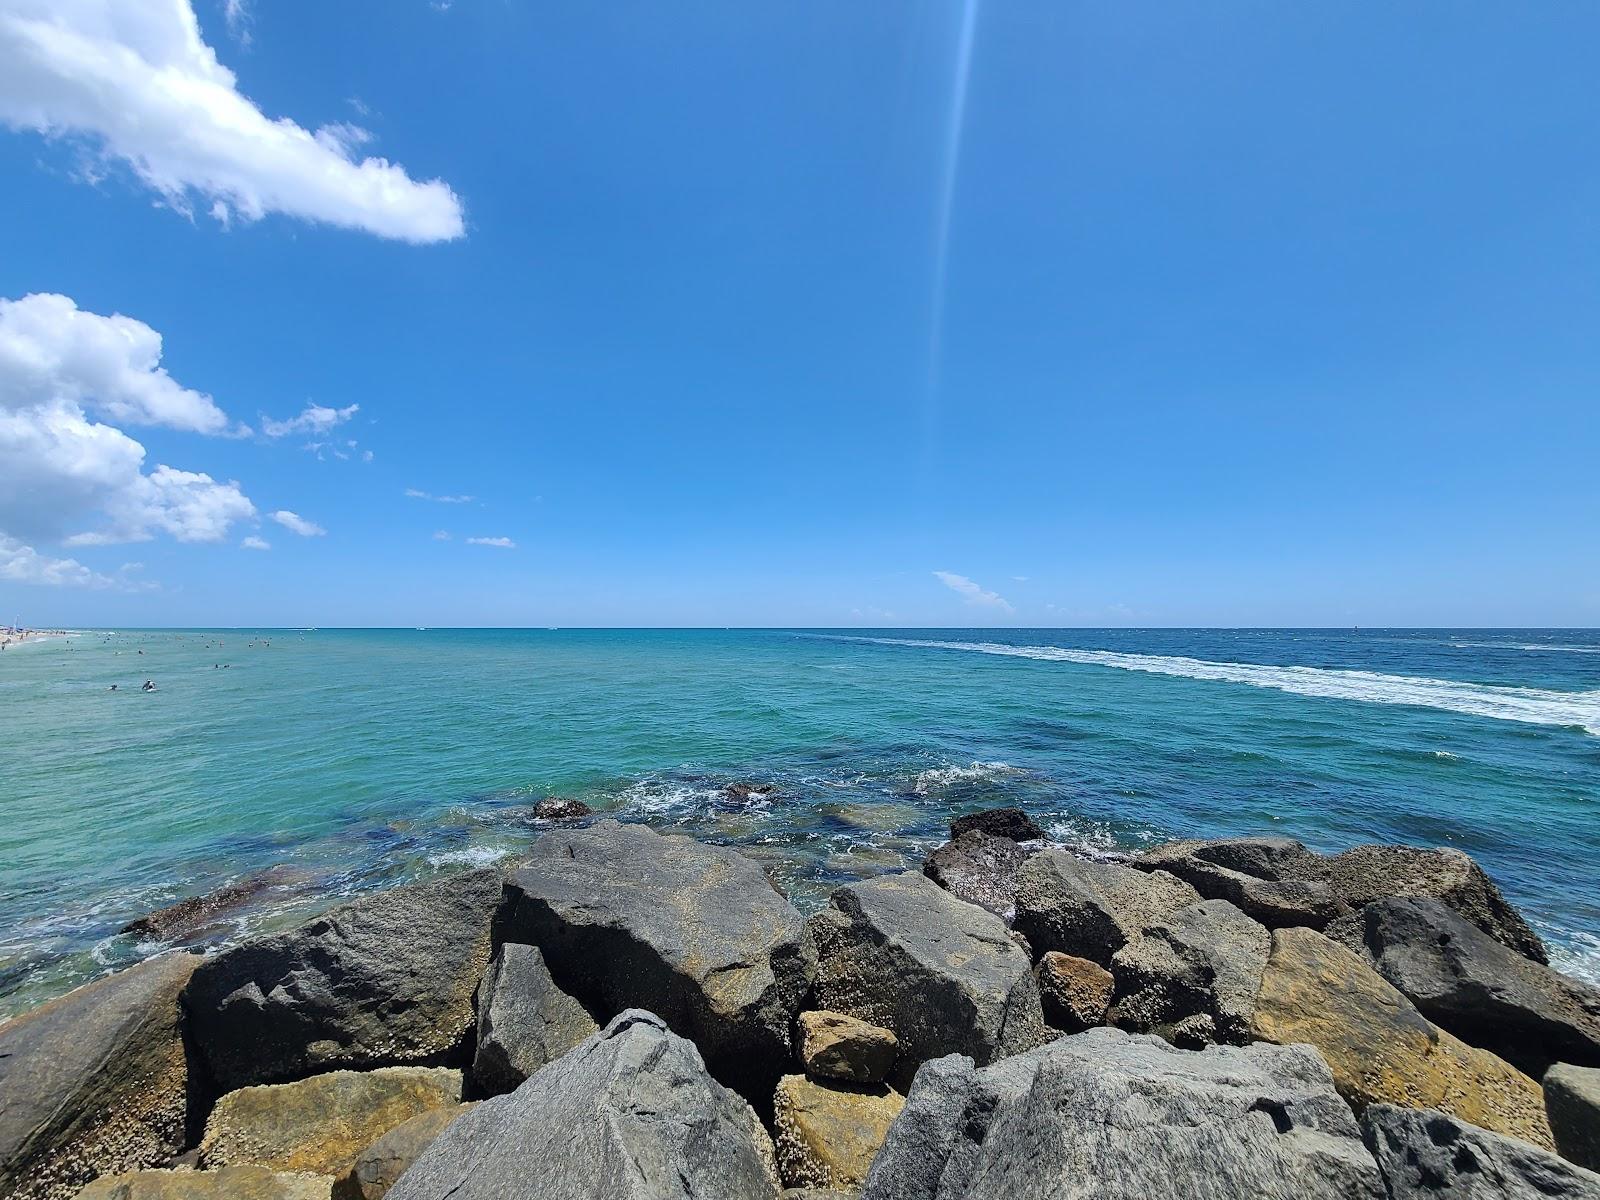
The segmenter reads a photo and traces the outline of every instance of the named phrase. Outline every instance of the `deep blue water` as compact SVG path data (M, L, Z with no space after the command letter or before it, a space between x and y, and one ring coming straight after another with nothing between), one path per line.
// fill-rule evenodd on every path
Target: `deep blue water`
M277 864L290 864L293 885L239 916L239 929L271 927L354 892L511 853L539 833L526 808L545 794L572 795L619 816L746 847L805 908L841 881L918 864L955 812L984 804L1022 804L1061 841L1113 850L1178 836L1282 832L1329 851L1370 840L1452 845L1475 855L1548 938L1565 968L1596 978L1600 958L1600 632L1356 630L478 631L228 631L98 631L0 654L0 864L0 1013L19 1008L158 948L115 933L132 916ZM771 797L739 800L724 789L737 780L777 785Z

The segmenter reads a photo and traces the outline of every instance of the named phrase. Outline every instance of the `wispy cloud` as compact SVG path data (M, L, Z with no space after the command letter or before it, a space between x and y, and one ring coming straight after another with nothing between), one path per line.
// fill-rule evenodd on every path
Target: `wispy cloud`
M452 540L452 534L446 530L438 530L432 535L433 540L444 541Z
M466 539L467 544L507 549L516 548L516 544L510 537L470 537Z
M298 415L281 421L262 415L261 420L261 433L270 438L278 438L298 434L324 434L353 417L359 410L359 404L352 404L342 409L310 404Z
M258 536L252 535L245 537L240 544L242 548L258 551L267 551L271 549L271 544Z
M433 494L423 490L414 488L407 488L403 494L410 498L448 504L464 504L473 502L477 497L468 494L452 495Z
M991 608L1010 614L1015 612L1014 605L996 593L986 589L971 579L961 575L944 571L934 571L933 575L948 588L960 595L968 605Z
M279 510L270 514L271 519L298 535L304 537L324 536L327 532L323 527L288 510Z

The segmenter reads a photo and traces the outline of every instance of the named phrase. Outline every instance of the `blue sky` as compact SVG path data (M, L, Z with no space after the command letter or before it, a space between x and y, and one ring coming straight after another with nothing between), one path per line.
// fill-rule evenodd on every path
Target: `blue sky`
M1581 6L974 3L964 107L958 103L965 2L652 5L395 0L299 6L175 0L0 0L0 589L0 617L41 624L1582 625L1600 624L1600 74L1600 10Z

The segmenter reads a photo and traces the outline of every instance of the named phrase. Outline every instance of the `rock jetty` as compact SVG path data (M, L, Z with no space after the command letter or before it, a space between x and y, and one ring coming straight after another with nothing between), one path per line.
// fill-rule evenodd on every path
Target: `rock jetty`
M1423 1200L1600 1199L1600 992L1552 969L1540 939L1472 859L1453 851L1371 845L1327 857L1281 837L1170 843L1127 861L1090 860L1049 844L1026 815L1012 810L963 816L924 869L850 883L805 917L739 852L575 812L550 815L525 859L355 899L293 929L201 955L166 952L0 1025L0 1196L29 1200L846 1200Z

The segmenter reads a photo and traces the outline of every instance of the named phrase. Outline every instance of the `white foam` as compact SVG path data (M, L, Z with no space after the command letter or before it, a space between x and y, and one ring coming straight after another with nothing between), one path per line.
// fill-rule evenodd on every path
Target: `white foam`
M1600 985L1600 938L1586 933L1580 933L1573 936L1571 946L1551 945L1550 952L1551 965L1562 973L1591 984Z
M1209 681L1246 684L1306 696L1433 708L1493 719L1576 728L1600 737L1600 691L1575 692L1491 685L1356 670L1218 662L1175 656L1160 656L1042 646L1018 646L1000 643L941 641L888 638L851 639L890 645L943 649L1096 666Z
M1451 642L1453 648L1478 648L1540 652L1556 652L1586 654L1600 654L1600 647L1551 644L1538 644L1495 642Z
M966 765L955 765L929 769L921 772L916 777L913 789L918 795L940 790L954 784L994 778L1020 773L1020 769L1003 762L988 762L976 761Z
M426 862L435 867L465 866L471 868L479 868L488 866L508 856L512 852L509 848L480 845L447 851L428 856Z

